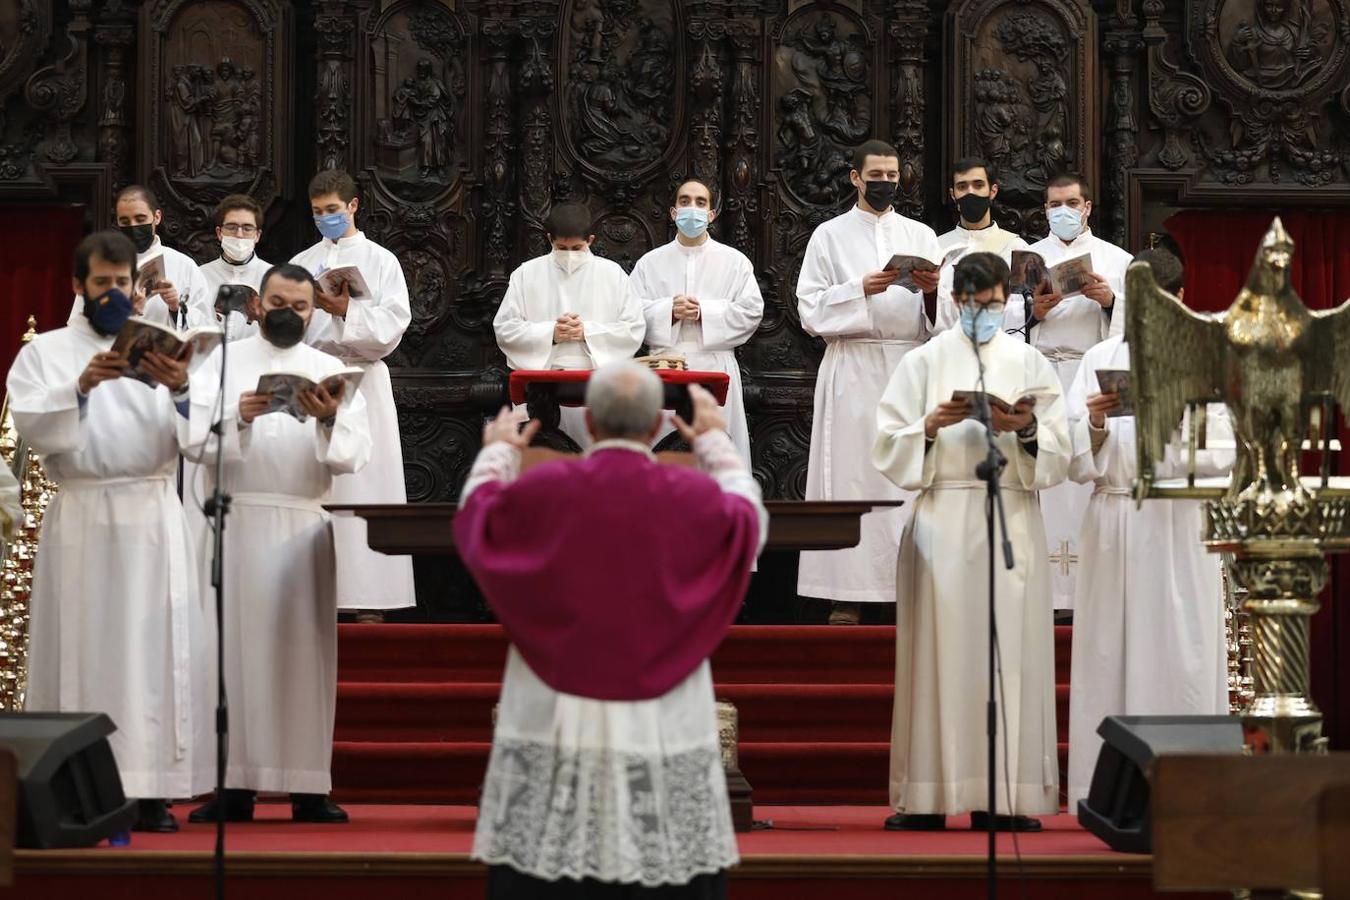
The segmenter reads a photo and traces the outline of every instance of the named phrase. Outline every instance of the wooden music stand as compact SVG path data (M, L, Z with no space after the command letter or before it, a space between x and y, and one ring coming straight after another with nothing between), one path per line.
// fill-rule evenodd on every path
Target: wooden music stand
M1247 889L1262 891L1321 888L1325 900L1350 899L1350 752L1323 755L1271 755L1255 757L1228 755L1168 755L1157 758L1151 777L1154 888L1187 891Z

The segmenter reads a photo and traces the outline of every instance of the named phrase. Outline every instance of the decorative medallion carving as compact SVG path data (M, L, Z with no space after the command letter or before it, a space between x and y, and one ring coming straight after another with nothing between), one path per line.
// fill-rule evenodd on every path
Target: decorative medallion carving
M597 218L594 225L596 238L592 246L594 253L617 263L630 273L639 258L655 246L656 240L646 224L641 219L627 212L613 212Z
M464 68L465 28L443 4L423 1L393 5L372 24L368 40L369 101L372 119L374 151L373 170L385 189L402 200L424 201L448 189L456 179L464 145L462 134L466 77Z

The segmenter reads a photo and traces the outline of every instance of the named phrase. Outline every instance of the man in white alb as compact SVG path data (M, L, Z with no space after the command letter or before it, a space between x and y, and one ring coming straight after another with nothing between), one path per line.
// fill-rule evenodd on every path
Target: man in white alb
M903 489L919 492L898 549L896 677L891 754L889 830L942 830L948 816L972 811L972 829L987 829L991 813L999 830L1038 831L1041 824L1031 816L1056 813L1059 807L1054 687L1053 614L1050 603L1045 538L1036 493L1065 479L1071 450L1063 396L1051 366L1040 354L1001 328L1009 271L999 256L976 251L957 263L959 323L904 358L889 382L877 413L878 432L871 458L877 469ZM1000 741L996 810L988 810L986 742L989 550L985 514L987 487L975 474L988 452L988 434L967 399L955 399L954 392L977 390L982 359L985 390L1012 405L1009 410L990 409L997 447L1006 461L1001 478L1007 537L1014 547L1014 569L1005 569L1001 553L995 566L995 604L1002 682Z
M165 280L150 287L142 316L167 324L172 323L183 329L214 323L213 297L194 259L185 254L163 245L157 232L164 217L154 192L146 186L132 185L122 189L116 197L115 214L118 230L131 240L137 252L137 270L158 255L163 257Z
M213 822L223 812L228 821L251 821L257 790L290 793L294 821L326 823L347 822L347 814L328 799L336 698L337 644L335 565L330 517L323 509L335 475L356 473L369 459L372 444L363 396L341 382L331 393L322 380L345 368L340 360L301 342L315 308L316 287L307 269L288 263L271 270L262 286L261 332L229 347L224 404L224 491L233 498L225 535L224 668L231 711L225 801L214 800L192 812L191 822ZM215 353L194 374L193 445L203 453L211 484L218 441L208 431L220 400L220 353ZM268 412L271 395L255 393L261 375L271 372L297 372L319 384L298 394L304 422L283 410ZM202 595L213 596L207 566L203 566ZM202 545L201 554L209 560L212 548Z
M1046 185L1046 211L1051 234L1028 248L1043 257L1047 267L1084 254L1091 254L1091 283L1079 295L1061 296L1044 280L1034 291L1031 304L1032 315L1027 327L1030 342L1051 361L1066 392L1077 372L1084 352L1110 334L1123 332L1124 273L1132 258L1124 250L1093 235L1087 224L1093 210L1090 187L1080 175L1064 174L1051 179ZM1077 538L1091 491L1089 486L1067 482L1041 495L1050 554L1054 608L1062 610L1072 609L1079 554ZM1026 305L1020 301L1008 317L1021 326Z
M1220 715L1228 712L1227 657L1219 557L1202 546L1203 511L1199 500L1176 500L1136 503L1132 495L1137 465L1134 415L1118 414L1120 394L1100 390L1098 371L1130 369L1129 347L1118 334L1087 350L1067 397L1074 451L1070 478L1094 487L1082 528L1081 564L1074 607L1069 729L1068 811L1087 795L1101 742L1095 731L1104 717L1114 715ZM1226 475L1233 465L1233 433L1224 404L1208 404L1205 430L1210 448L1196 451L1196 474L1202 477ZM1175 256L1164 250L1146 250L1135 258L1150 264L1157 284L1180 297L1182 293L1182 268ZM1180 478L1186 475L1188 421L1154 467L1156 478Z
M86 237L74 251L73 280L78 310L65 327L40 334L21 349L7 377L8 399L17 430L36 452L47 475L60 486L44 515L32 592L27 709L31 711L104 712L118 728L109 738L126 795L140 799L136 829L166 832L179 827L164 801L208 791L213 779L212 719L214 618L199 592L195 557L174 482L180 447L188 444L191 391L186 362L150 352L141 363L157 384L152 387L124 374L128 360L111 350L116 333L145 299L133 293L136 252L129 239L106 230Z
M949 193L957 212L958 226L937 237L945 256L940 282L936 328L943 331L957 322L957 310L951 296L951 271L956 259L968 252L982 251L995 253L1010 263L1011 250L1027 248L1026 242L1019 236L1003 229L992 219L992 205L999 192L998 172L995 166L978 157L966 157L952 165Z
M331 269L355 265L372 294L368 297L350 297L350 284L344 283L337 294L318 293L315 312L305 334L306 343L364 371L358 390L365 400L374 444L370 461L360 472L335 476L329 501L333 503L403 503L407 500L399 426L389 370L383 360L397 348L412 316L405 275L396 256L356 228L355 217L359 204L354 180L346 172L332 169L318 172L308 185L311 210L322 240L290 260L318 276ZM384 611L415 606L412 558L379 554L368 547L364 522L356 517L340 517L333 524L337 563L338 608L358 611L358 621L381 621Z
M817 374L805 500L907 500L914 495L893 485L865 462L876 433L876 407L887 380L906 353L921 345L931 333L939 277L937 271L914 271L915 291L897 285L898 271L884 268L895 254L920 256L938 265L942 253L932 229L893 210L899 175L898 152L890 145L876 140L865 142L855 151L850 179L857 192L857 204L845 213L820 225L809 239L797 285L798 311L805 332L825 339L826 349ZM908 508L875 511L862 519L860 543L852 549L801 552L798 583L799 594L833 601L830 624L858 624L863 603L895 602L895 552Z
M710 237L708 227L717 215L710 186L693 177L678 186L671 215L677 230L675 240L642 256L632 272L632 281L646 317L646 342L653 353L671 352L684 356L691 370L726 372L731 378L725 405L729 435L748 467L751 461L749 435L735 350L753 335L763 316L763 300L751 262L743 253ZM669 417L657 441L674 430Z
M215 233L222 250L218 258L200 266L200 271L205 280L213 308L220 287L227 284L248 286L256 293L260 288L263 276L271 268L271 264L260 258L255 250L262 235L262 208L253 198L245 194L232 194L222 199L214 211ZM239 340L259 334L257 320L261 314L259 304L255 302L251 309L231 311L229 318L228 337L232 340Z
M508 286L493 323L497 341L512 370L590 370L634 355L642 343L646 326L641 305L628 275L617 263L594 255L590 249L595 238L590 210L580 202L555 205L544 222L552 251L522 264L510 275ZM582 451L591 444L582 408L562 408L559 427Z

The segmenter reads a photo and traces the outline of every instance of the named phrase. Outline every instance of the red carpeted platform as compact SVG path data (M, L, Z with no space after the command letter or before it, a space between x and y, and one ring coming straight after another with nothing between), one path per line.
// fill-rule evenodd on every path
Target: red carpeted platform
M886 803L895 637L894 627L737 626L713 657L713 671L719 697L735 703L741 717L741 768L754 789L757 804L882 804ZM338 709L333 773L337 797L348 801L476 803L491 736L491 709L496 702L507 643L498 626L344 625L340 630ZM1065 765L1070 628L1055 630L1061 767Z
M401 899L482 897L483 869L469 859L475 810L471 807L424 805L357 805L348 826L293 825L286 805L264 804L255 823L230 827L228 897L258 899L316 897L337 900L396 894ZM830 896L830 900L897 896L957 899L983 897L984 835L966 830L966 818L953 819L948 833L890 834L879 826L889 811L882 807L759 807L755 816L775 827L740 836L742 863L733 873L731 896L737 900ZM145 900L207 895L214 831L210 826L187 826L177 835L134 835L131 847L19 853L15 886L0 890L0 898L135 898ZM1021 866L1016 863L1011 836L1000 836L999 853L1008 896L1053 900L1088 897L1115 900L1152 897L1149 857L1111 853L1066 815L1047 819L1045 833L1020 836Z

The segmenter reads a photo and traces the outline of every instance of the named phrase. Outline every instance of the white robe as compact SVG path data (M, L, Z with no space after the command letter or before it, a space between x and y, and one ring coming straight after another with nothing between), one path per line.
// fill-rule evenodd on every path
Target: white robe
M1070 813L1087 794L1101 743L1095 729L1109 715L1214 715L1228 712L1227 655L1219 555L1207 552L1201 543L1204 513L1198 500L1148 500L1139 508L1131 496L1137 465L1134 416L1108 418L1106 440L1094 455L1086 405L1087 396L1100 390L1095 373L1098 368L1129 369L1129 353L1121 337L1113 337L1088 350L1068 395L1074 453L1069 475L1076 481L1095 485L1082 528L1082 559L1075 602L1070 701L1068 799ZM1157 478L1183 477L1186 473L1185 424L1180 437L1169 446L1166 458L1156 462ZM1226 475L1234 461L1231 448L1197 451L1196 471L1199 476ZM1209 441L1232 447L1232 428L1223 404L1209 404L1206 429Z
M920 814L951 814L987 809L986 739L988 576L984 483L976 479L975 466L987 456L984 428L973 418L940 430L926 451L924 416L958 389L975 388L978 364L970 341L961 330L949 330L905 358L892 377L878 411L878 434L872 457L875 466L903 489L920 491L898 555L896 685L893 718L890 801L895 810ZM999 727L998 813L1008 813L1005 777L1011 770L1013 813L1032 815L1058 811L1058 771L1055 714L1053 626L1043 528L1035 492L1064 480L1072 452L1062 395L1045 358L1001 331L982 347L988 388L1006 394L1043 384L1050 389L1037 395L1038 451L1033 458L1010 432L999 435L998 446L1008 461L1002 479L1007 528L1014 549L1015 569L1005 569L1000 550L996 566L996 603L1007 728Z
M369 463L358 473L335 477L329 502L338 504L407 503L399 425L389 370L382 360L397 348L411 319L410 299L402 267L393 253L359 233L336 241L324 239L290 260L315 274L345 265L357 265L374 295L369 299L350 302L346 318L337 318L317 308L304 337L306 343L365 371L359 389L365 401L374 445ZM416 604L411 557L384 555L368 548L365 521L353 516L337 518L333 523L337 562L338 605L339 609L376 610L407 608Z
M209 298L213 309L219 288L226 284L242 284L250 286L256 291L260 290L263 277L272 265L254 254L246 263L235 264L226 260L223 256L202 265L199 269L207 285ZM249 322L245 312L236 310L230 313L228 335L231 341L241 340L259 334L259 327L256 322Z
M643 342L645 323L642 307L627 273L615 262L593 255L568 276L550 252L521 264L510 276L508 287L493 322L497 342L512 370L590 370L616 360L632 358ZM591 445L581 406L561 409L560 429L584 451ZM566 312L580 316L584 326L584 340L554 343L553 334L557 319Z
M1026 242L1019 236L1003 229L994 222L989 227L978 229L968 229L958 226L938 236L938 242L944 254L958 248L966 252L992 252L1007 259L1013 249L1023 249L1027 247Z
M826 350L817 373L805 500L906 500L903 508L875 511L861 518L861 539L857 547L830 551L805 551L800 554L798 592L802 595L846 602L895 602L894 556L913 494L896 488L866 462L876 434L876 409L888 378L906 354L922 344L931 333L921 294L892 285L879 295L864 296L862 277L883 267L896 252L940 260L942 255L932 228L892 211L878 217L857 207L817 227L808 244L797 284L798 311L805 332L825 338Z
M238 395L254 389L260 375L270 371L298 371L321 376L343 368L340 360L302 343L283 350L257 336L232 344L227 362L225 398L224 483L232 501L225 529L224 625L226 682L230 706L230 741L226 782L228 788L325 794L329 792L337 676L336 567L329 515L322 509L336 475L356 473L369 459L372 445L364 399L358 390L340 405L332 430L322 427L312 417L303 423L284 413L263 414L246 426L238 421ZM215 439L206 432L217 409L220 356L217 352L193 377L193 441L214 488ZM209 576L214 547L208 535L200 547L202 596L215 600Z
M48 476L60 485L44 515L33 586L27 709L35 711L105 712L117 727L110 740L126 795L141 798L188 797L207 790L215 779L212 747L214 620L210 605L199 596L194 554L174 484L180 443L187 440L189 423L176 409L168 390L124 377L95 386L82 406L77 393L78 377L95 353L109 350L114 338L98 336L83 318L72 317L70 326L41 334L22 348L8 375L9 400L16 427L39 457Z
M675 240L640 257L632 273L633 287L642 304L646 321L646 342L653 353L672 351L684 355L691 370L723 372L730 376L725 412L730 436L746 465L751 466L750 443L740 371L734 350L752 337L763 316L763 300L750 259L735 249L710 238L697 246L686 246ZM699 320L672 322L673 298L678 295L694 296L699 302ZM670 415L657 441L674 430Z
M1066 394L1078 369L1083 354L1124 322L1124 274L1133 258L1126 251L1092 235L1087 228L1080 236L1068 244L1051 235L1033 244L1029 249L1042 255L1048 266L1090 252L1094 272L1106 278L1116 298L1110 315L1096 302L1082 295L1064 299L1040 322L1031 328L1031 343L1052 362ZM1090 486L1067 482L1042 495L1051 565L1055 609L1072 609L1080 563L1078 537L1091 492ZM1019 294L1008 305L1005 327L1017 327L1024 323L1025 305Z

